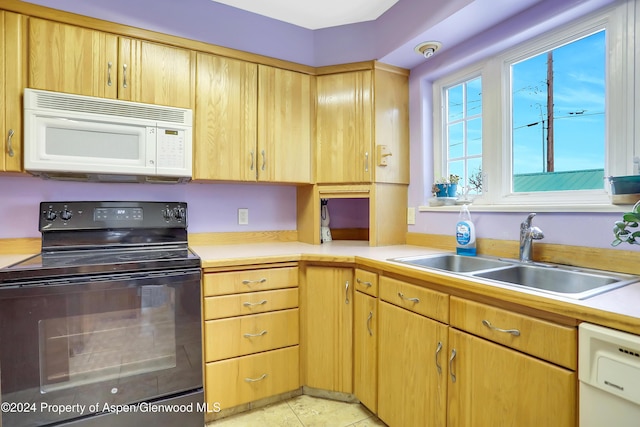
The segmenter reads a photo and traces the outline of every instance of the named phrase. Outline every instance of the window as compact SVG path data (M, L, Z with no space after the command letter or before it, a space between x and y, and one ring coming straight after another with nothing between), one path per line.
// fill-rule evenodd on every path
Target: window
M511 65L511 138L513 158L512 163L512 192L530 192L603 189L605 184L604 178L605 154L605 31L603 30L517 62Z
M480 76L445 89L446 103L445 125L447 146L447 172L444 176L455 175L460 177L459 186L460 190L472 194L479 194L479 187L473 184L481 172L482 162L482 81Z
M468 192L474 196L474 205L523 207L549 206L559 210L586 209L610 204L609 184L603 177L634 174L634 117L640 113L634 110L634 60L634 45L633 32L636 27L632 4L619 2L612 7L519 45L510 50L436 81L433 86L434 124L434 179L456 173L468 189L471 177L483 184L481 190Z

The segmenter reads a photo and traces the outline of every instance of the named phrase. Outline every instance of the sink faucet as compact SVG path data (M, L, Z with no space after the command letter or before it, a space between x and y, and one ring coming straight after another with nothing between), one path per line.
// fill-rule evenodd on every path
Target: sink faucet
M531 225L533 217L536 216L536 213L530 213L525 220L521 223L520 230L520 235L519 258L521 262L532 262L532 256L533 240L540 240L544 238L544 234L540 228Z

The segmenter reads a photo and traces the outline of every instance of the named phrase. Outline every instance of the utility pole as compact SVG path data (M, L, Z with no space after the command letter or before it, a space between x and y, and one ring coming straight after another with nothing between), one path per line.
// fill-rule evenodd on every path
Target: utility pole
M554 172L554 126L553 103L553 52L549 51L547 54L547 172Z

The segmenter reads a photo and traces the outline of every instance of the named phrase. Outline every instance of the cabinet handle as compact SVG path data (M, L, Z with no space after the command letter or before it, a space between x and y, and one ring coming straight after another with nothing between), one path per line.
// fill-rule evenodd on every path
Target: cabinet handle
M261 170L264 171L266 167L266 154L265 150L263 150L261 151L262 159L262 163Z
M9 157L14 157L15 153L12 146L12 138L14 135L14 130L9 128L7 140L8 153Z
M373 336L373 332L371 328L371 321L373 317L373 313L371 310L370 312L367 319L367 324L366 324L368 332L370 336Z
M264 330L260 332L255 334L247 333L246 333L242 335L246 338L250 338L263 336L267 334L267 330Z
M436 351L435 354L435 362L438 374L440 375L442 373L442 369L440 364L438 360L439 358L439 354L441 351L443 347L442 341L441 343L440 340L437 345Z
M367 287L371 287L372 285L372 283L368 281L362 281L361 279L357 278L356 279L357 283L363 284L367 286Z
M256 306L259 305L263 305L267 303L267 300L262 300L262 301L255 303L249 302L245 302L244 301L243 306L248 307Z
M369 170L369 153L367 152L365 152L365 172L368 172Z
M107 84L108 86L112 86L111 71L112 67L112 63L110 60L108 63L108 73Z
M348 291L349 293L349 288L350 284L349 281L346 281L345 290L345 304L349 304L349 296Z
M253 149L250 153L250 170L253 171L254 169L254 154Z
M456 376L453 370L453 362L457 354L456 350L452 348L451 355L449 362L449 369L452 383L455 383L456 381Z
M243 279L242 284L248 285L250 284L263 283L267 281L267 279L266 278L262 278L258 280L244 280Z
M482 324L490 329L491 329L498 332L508 333L514 336L520 336L520 331L517 329L503 329L493 326L488 320L484 319L483 321L482 319Z
M264 373L264 374L257 378L245 378L244 381L247 382L255 382L263 380L267 377L267 373Z
M403 293L399 292L398 291L398 295L401 299L409 301L416 303L418 303L420 302L419 298L411 298L405 297Z
M123 64L123 88L127 88L128 84L127 83L127 73L126 75L127 69L127 64Z

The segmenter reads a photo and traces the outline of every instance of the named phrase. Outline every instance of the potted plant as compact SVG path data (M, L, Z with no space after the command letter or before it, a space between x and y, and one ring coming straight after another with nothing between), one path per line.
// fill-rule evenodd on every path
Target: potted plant
M450 174L449 178L441 177L436 180L432 187L432 193L437 197L455 197L457 193L457 189L460 177L458 175Z
M633 231L632 229L637 229L640 223L640 200L633 207L631 211L623 214L622 221L616 221L613 231L616 239L610 244L613 246L617 246L622 243L635 244L640 244L640 230Z

